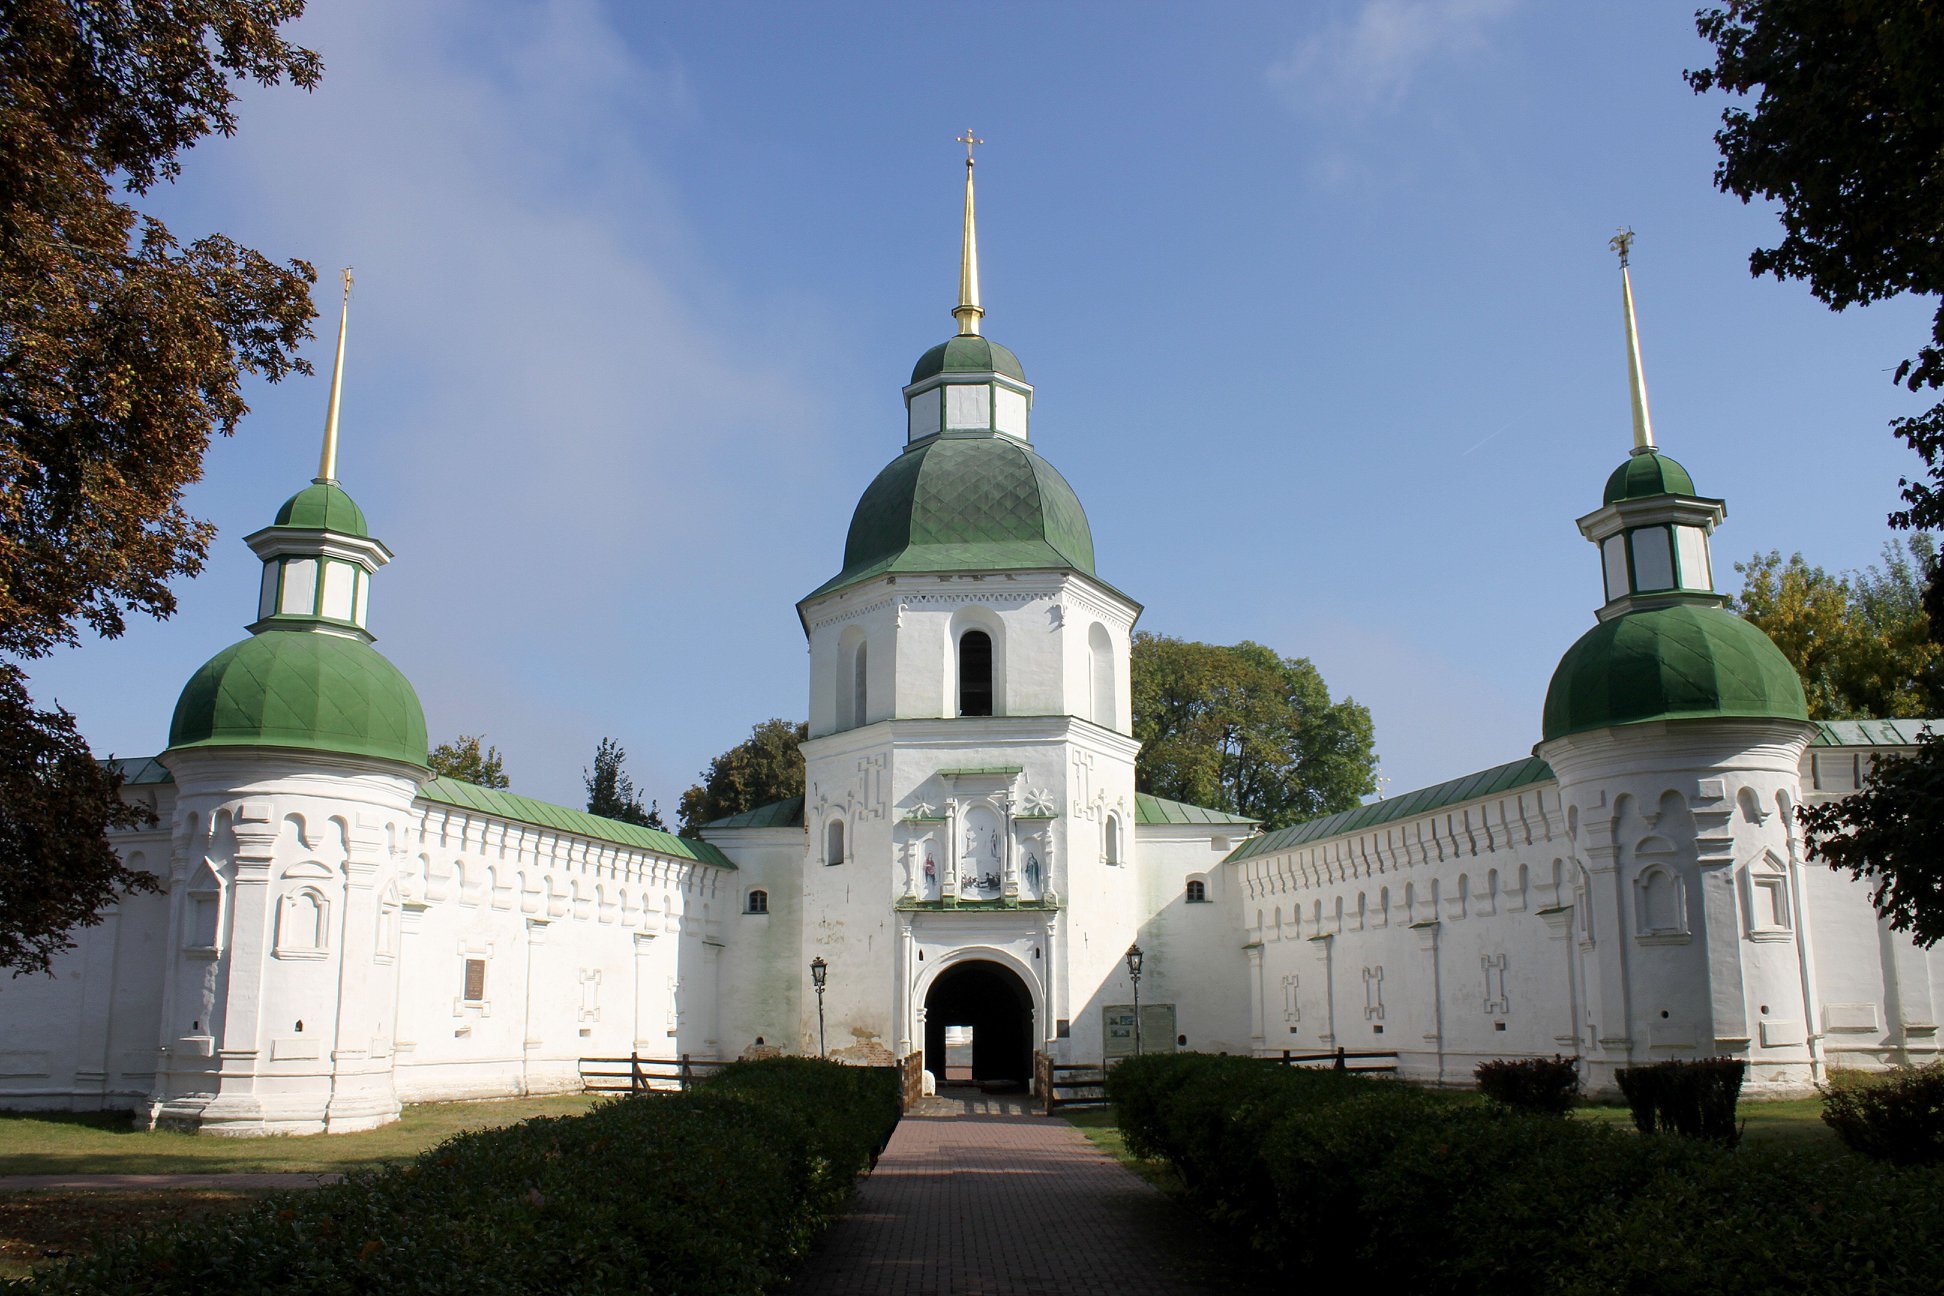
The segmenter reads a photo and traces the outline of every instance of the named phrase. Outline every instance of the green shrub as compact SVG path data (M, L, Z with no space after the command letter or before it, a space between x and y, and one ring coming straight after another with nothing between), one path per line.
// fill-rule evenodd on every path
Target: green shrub
M759 1293L785 1276L895 1122L895 1095L887 1118L875 1073L792 1059L732 1065L718 1078L683 1096L618 1098L577 1117L548 1118L457 1136L404 1165L368 1172L310 1192L279 1195L248 1211L131 1237L34 1280L34 1293L273 1291L280 1293L531 1293L536 1292Z
M1718 1143L1728 1148L1737 1145L1741 1131L1736 1119L1736 1107L1747 1064L1739 1059L1711 1058L1691 1061L1667 1061L1617 1070L1615 1078L1627 1101L1635 1126L1643 1133L1659 1131Z
M1901 1165L1936 1165L1944 1161L1944 1061L1920 1068L1906 1068L1863 1083L1823 1090L1823 1119L1851 1149L1872 1157Z
M1488 1098L1514 1110L1539 1114L1563 1115L1572 1108L1581 1091L1578 1059L1556 1055L1552 1058L1504 1059L1483 1062L1477 1065L1474 1074L1478 1089Z

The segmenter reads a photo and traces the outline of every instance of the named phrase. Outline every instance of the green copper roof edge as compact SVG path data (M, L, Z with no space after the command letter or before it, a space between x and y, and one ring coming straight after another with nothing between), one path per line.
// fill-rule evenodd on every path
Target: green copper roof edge
M713 829L770 828L800 828L804 826L804 797L797 796L755 807L702 825L703 832Z
M799 618L808 623L804 611L811 603L828 595L841 592L872 580L903 575L945 575L978 574L964 569L886 569L861 574L848 580L841 577L834 578L798 601ZM1050 564L1042 566L986 569L1018 574L1053 573L1073 575L1084 579L1131 606L1138 615L1145 607L1120 588L1092 573L1063 564Z
M1227 825L1255 826L1261 821L1226 811L1160 797L1137 791L1136 796L1136 824L1189 826L1198 825L1208 826Z
M404 768L422 771L430 768L424 763L402 758L390 744L338 737L322 739L309 732L266 727L253 734L213 735L173 745L164 753L235 748L277 750L388 761Z
M1528 757L1281 829L1240 843L1222 862L1237 862L1331 837L1362 831L1555 779L1551 766L1537 757Z
M737 866L715 846L699 839L683 838L673 833L618 821L501 789L490 789L441 775L428 781L420 790L418 800L476 812L607 843L686 859L733 871Z

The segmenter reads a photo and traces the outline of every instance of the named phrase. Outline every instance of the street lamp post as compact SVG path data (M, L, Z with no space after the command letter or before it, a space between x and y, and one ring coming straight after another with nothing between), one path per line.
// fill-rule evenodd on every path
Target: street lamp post
M1142 1055L1143 1045L1139 993L1144 955L1138 944L1132 944L1129 948L1125 957L1133 988L1134 1010L1134 1039L1136 1056Z
M825 1034L825 1017L824 1004L828 967L826 960L820 956L813 959L810 965L810 969L818 1004L819 1036L820 1057L827 1057L827 1050Z

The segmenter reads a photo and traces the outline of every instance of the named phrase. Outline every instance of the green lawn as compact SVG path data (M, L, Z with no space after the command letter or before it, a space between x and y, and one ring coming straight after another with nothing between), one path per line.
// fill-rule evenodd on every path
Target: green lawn
M1743 1138L1746 1143L1784 1145L1839 1156L1851 1155L1834 1133L1821 1119L1822 1100L1818 1097L1778 1100L1744 1100L1738 1104L1737 1115L1744 1125ZM1610 1122L1631 1128L1631 1117L1626 1106L1618 1104L1599 1104L1580 1107L1575 1114L1580 1118Z
M1165 1190L1177 1187L1179 1183L1172 1166L1164 1160L1150 1160L1138 1157L1129 1152L1117 1123L1117 1114L1112 1106L1074 1109L1061 1114L1063 1118L1080 1129L1089 1140L1104 1152L1114 1157L1152 1183Z
M400 1120L371 1132L241 1138L133 1129L127 1113L0 1113L0 1175L344 1171L407 1158L461 1131L514 1123L534 1115L565 1115L583 1112L598 1099L590 1095L575 1094L533 1098L407 1106Z

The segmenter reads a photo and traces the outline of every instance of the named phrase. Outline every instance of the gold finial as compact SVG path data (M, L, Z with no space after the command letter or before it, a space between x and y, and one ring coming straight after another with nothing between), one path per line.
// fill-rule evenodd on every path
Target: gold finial
M1631 228L1622 228L1609 242L1618 255L1622 272L1623 306L1634 439L1633 454L1651 452L1655 447L1637 332L1635 309L1631 288L1629 268L1630 252L1635 236Z
M984 313L979 301L979 290L973 179L973 148L984 143L968 127L963 136L954 138L967 147L967 167L965 188L960 286L960 303L951 311L958 321L960 336L976 336L979 332L979 320Z
M351 266L341 272L343 295L339 334L327 410L327 419L318 478L319 482L332 482L336 480L336 467L340 400L345 348L345 340L348 323L348 302L354 280Z

